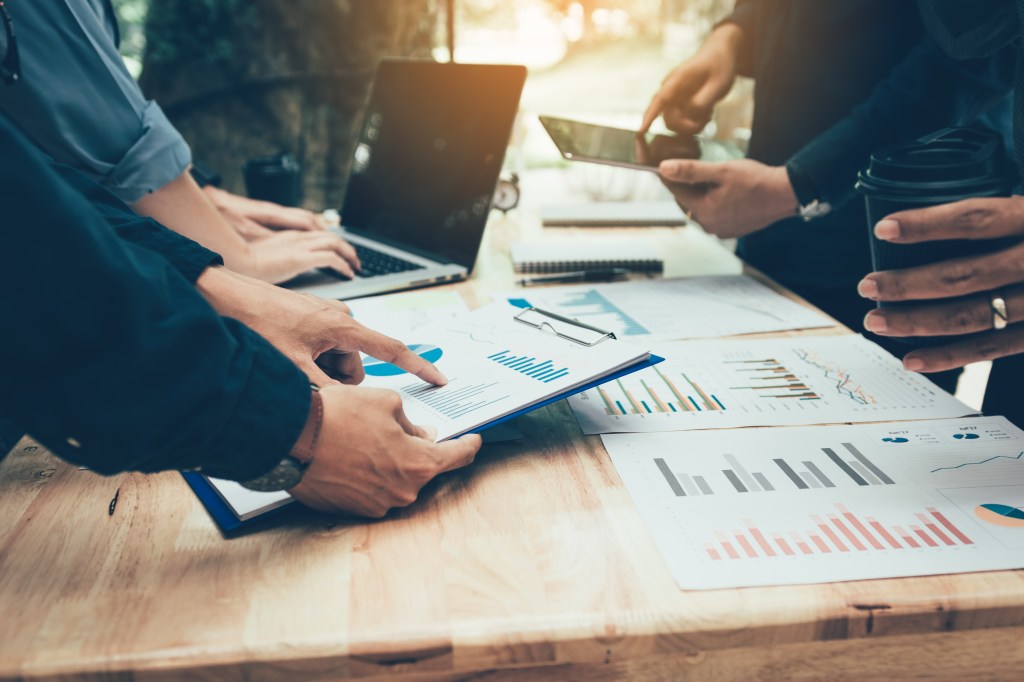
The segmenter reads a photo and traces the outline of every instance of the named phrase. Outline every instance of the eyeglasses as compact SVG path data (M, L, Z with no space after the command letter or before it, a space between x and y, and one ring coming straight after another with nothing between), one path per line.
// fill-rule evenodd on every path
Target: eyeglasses
M6 31L7 47L6 53L0 65L0 78L6 86L14 85L21 77L20 59L12 20L5 6L5 0L0 0L0 14Z

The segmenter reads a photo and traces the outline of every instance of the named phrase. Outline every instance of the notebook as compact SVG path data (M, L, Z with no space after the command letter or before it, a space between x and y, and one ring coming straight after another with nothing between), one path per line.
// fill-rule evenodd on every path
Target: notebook
M634 240L626 241L579 241L535 243L520 243L512 245L510 252L515 272L529 274L556 273L613 268L621 268L636 272L661 272L665 264L653 245L647 242Z
M411 349L434 364L448 377L449 383L442 387L432 386L390 364L368 357L363 360L367 376L364 385L395 390L402 398L404 410L412 423L435 426L438 442L485 429L597 385L662 361L642 348L616 339L611 333L562 317L498 302L460 318L416 331L416 339L404 339ZM293 501L286 492L256 493L231 482L207 478L195 473L185 473L186 480L223 530L229 531Z
M393 291L430 286L465 279L474 268L527 72L519 65L440 63L429 60L384 59L379 63L352 160L352 167L340 212L343 235L357 251L363 269L350 281L331 271L313 270L287 282L284 286L325 298L350 299Z
M624 227L683 226L688 222L683 212L673 200L637 202L595 202L545 206L538 211L544 227Z

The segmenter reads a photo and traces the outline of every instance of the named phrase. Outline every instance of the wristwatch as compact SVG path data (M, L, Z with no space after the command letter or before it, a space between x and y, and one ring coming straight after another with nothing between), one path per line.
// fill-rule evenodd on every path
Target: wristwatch
M301 481L306 470L312 461L321 430L323 415L323 403L317 387L312 386L310 411L304 427L293 449L270 471L256 478L238 483L248 489L260 492L271 492L291 489Z
M810 221L825 216L831 212L832 208L830 203L818 197L818 193L813 184L799 164L792 158L785 166L793 191L798 203L797 215L805 221Z

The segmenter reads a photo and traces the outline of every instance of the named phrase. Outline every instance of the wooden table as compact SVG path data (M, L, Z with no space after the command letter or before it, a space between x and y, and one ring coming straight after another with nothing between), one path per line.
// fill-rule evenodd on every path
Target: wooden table
M80 680L332 680L337 679L486 680L761 680L1024 679L1024 575L1020 571L809 586L685 592L678 589L597 437L584 437L564 402L519 419L523 442L486 446L473 466L430 484L416 504L373 523L332 520L299 509L260 531L225 540L177 474L101 477L60 462L27 438L0 464L0 678ZM692 230L652 232L670 256L669 273L739 271L736 260ZM504 252L508 241L535 229L499 219L491 226L478 280L459 286L471 299L490 286L507 286L513 279Z

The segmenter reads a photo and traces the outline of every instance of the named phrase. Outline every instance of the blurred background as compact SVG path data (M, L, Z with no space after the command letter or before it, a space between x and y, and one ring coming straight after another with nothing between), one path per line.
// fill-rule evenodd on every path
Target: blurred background
M313 209L340 206L363 105L377 60L388 55L449 59L449 25L453 25L455 61L522 64L530 68L519 120L510 145L505 171L521 176L525 206L554 202L663 199L669 196L652 175L591 165L564 163L536 120L537 113L557 115L634 128L665 74L697 49L712 26L731 10L732 0L351 0L113 0L121 22L121 52L149 98L156 99L192 145L196 158L224 177L225 188L244 193L240 168L245 159L285 151L295 155L304 169L304 204ZM751 85L741 81L719 109L706 134L744 146L752 113Z

